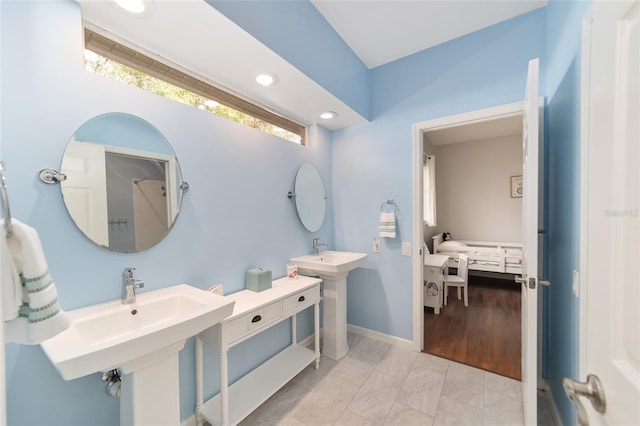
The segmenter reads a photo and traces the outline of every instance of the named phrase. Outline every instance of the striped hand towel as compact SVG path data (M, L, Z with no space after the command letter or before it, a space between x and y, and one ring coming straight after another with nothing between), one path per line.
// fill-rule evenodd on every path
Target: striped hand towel
M396 238L396 231L395 212L381 212L380 216L379 231L379 238Z
M60 307L58 303L57 291L48 271L47 265L38 234L36 230L14 219L12 223L14 235L6 241L14 268L19 275L21 283L21 299L22 303L18 310L18 316L8 321L5 315L5 337L7 342L26 344L38 344L54 336L68 328L71 324L70 320ZM16 286L13 282L5 282L5 274L3 272L1 286ZM5 234L0 237L5 238Z
M0 286L2 305L2 313L4 322L18 318L19 310L22 304L22 285L19 274L15 267L7 242L6 233L4 226L4 221L2 221L0 240Z

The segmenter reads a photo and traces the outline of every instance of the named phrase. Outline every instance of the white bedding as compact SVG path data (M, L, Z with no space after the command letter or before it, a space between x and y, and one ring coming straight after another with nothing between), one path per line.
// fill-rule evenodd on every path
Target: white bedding
M442 241L442 235L439 234L433 237L434 249L434 254L441 254L450 256L449 263L449 267L456 267L459 253L465 253L469 258L469 269L504 273L521 274L522 270L522 245L519 243L495 242L454 240Z

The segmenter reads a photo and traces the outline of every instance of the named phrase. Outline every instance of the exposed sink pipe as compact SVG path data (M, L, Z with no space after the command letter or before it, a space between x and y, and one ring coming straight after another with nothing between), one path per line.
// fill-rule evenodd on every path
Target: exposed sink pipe
M116 369L113 370L102 372L101 380L107 382L106 393L116 398L120 398L121 392L121 377L120 372Z

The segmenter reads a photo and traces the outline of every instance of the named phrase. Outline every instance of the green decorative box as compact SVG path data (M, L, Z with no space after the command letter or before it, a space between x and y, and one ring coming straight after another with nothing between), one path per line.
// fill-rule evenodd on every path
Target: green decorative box
M246 289L258 292L268 289L272 288L272 272L269 270L265 270L261 268L252 268L246 271L245 280L245 285Z

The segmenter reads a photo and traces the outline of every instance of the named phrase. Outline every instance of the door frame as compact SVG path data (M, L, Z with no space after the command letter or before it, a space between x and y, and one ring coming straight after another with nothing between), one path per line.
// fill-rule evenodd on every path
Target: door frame
M428 131L444 129L462 125L501 119L523 114L523 101L502 105L414 123L412 127L413 141L413 203L412 244L414 248L414 253L412 257L413 295L413 349L420 353L424 347L423 291L423 263L422 250L424 239L424 231L422 215L423 203L423 134Z
M167 165L165 173L166 189L166 194L168 202L168 226L170 227L177 214L179 207L178 197L180 197L177 171L177 161L175 155L147 151L111 145L104 145L105 149L105 154L116 154L135 158L139 158L151 161L156 161L165 162Z
M590 86L591 46L591 25L593 21L593 4L591 4L586 11L582 21L581 36L581 65L580 111L580 213L579 238L581 242L579 250L579 279L578 286L574 289L575 295L578 299L578 341L579 353L577 358L579 378L585 378L589 372L587 368L588 314L587 294L588 272L587 264L588 254L588 207L589 193L588 189L589 169L589 157L588 153L589 143L588 137L589 133Z

